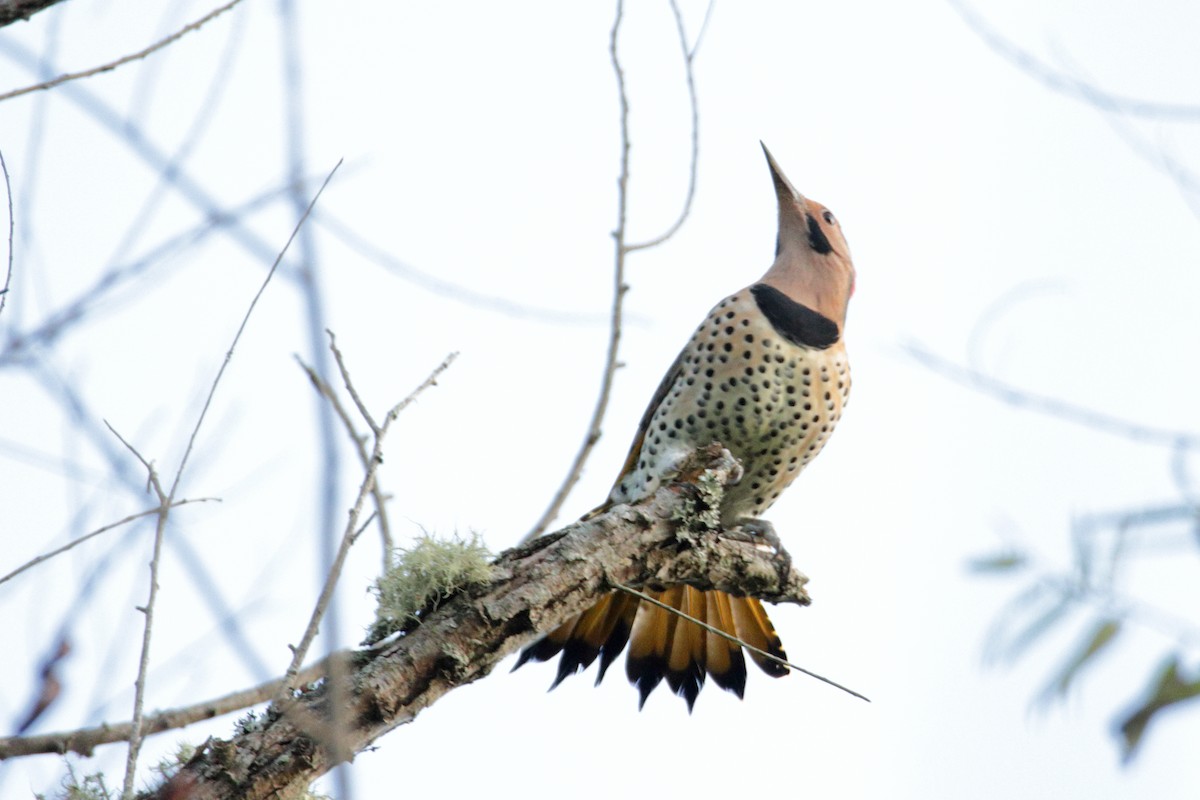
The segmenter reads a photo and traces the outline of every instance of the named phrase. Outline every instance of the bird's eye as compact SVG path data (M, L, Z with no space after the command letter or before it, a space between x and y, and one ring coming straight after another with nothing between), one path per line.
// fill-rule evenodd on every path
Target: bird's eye
M837 224L834 215L828 210L824 210L823 217L826 223L831 224Z

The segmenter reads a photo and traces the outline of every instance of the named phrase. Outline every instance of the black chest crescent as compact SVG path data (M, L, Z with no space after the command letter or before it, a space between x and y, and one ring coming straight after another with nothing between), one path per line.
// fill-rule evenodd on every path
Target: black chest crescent
M790 299L782 292L768 285L760 283L751 287L751 291L759 308L775 330L788 341L798 345L818 349L826 349L837 342L840 334L837 324L818 312Z

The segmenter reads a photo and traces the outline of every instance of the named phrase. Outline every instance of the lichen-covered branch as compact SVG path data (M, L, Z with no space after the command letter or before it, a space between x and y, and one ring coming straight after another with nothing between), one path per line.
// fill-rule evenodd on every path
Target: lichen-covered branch
M337 694L349 703L337 717L349 721L349 730L331 731L327 700L331 694L326 681L271 707L267 714L229 740L210 740L157 796L166 797L186 786L189 798L283 798L293 796L337 764L336 752L357 753L392 729L410 720L451 690L486 676L504 657L581 611L616 585L657 588L681 583L779 602L808 603L804 576L791 567L790 557L750 542L728 538L709 528L703 516L713 486L722 487L735 480L741 469L727 452L716 446L699 453L681 472L680 482L666 485L650 501L634 506L622 506L501 554L493 566L492 581L451 598L422 616L422 622L387 645L349 656L348 684ZM704 477L704 496L694 485Z

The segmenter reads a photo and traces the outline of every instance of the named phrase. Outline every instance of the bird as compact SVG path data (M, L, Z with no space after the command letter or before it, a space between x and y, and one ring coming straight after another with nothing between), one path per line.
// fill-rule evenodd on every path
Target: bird
M722 299L703 320L666 373L642 417L627 458L605 502L583 518L590 518L618 504L635 503L654 494L690 452L718 441L742 464L743 477L725 490L719 511L722 529L759 534L773 530L760 517L825 446L848 401L851 379L843 337L848 304L855 288L855 270L839 222L829 209L797 192L766 146L762 144L778 204L778 230L773 263L758 281ZM706 679L743 698L747 673L742 647L662 608L623 592L613 592L523 650L514 669L530 661L546 661L561 654L554 686L600 658L597 686L627 644L626 674L639 693L639 710L663 679L686 702L690 713ZM699 619L780 660L749 650L750 659L767 675L778 678L788 673L783 646L759 599L677 585L649 594L665 605Z

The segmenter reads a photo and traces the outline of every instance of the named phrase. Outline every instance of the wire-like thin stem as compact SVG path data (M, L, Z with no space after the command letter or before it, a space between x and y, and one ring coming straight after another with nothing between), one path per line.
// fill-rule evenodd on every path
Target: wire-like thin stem
M619 363L618 357L622 331L624 298L629 288L625 281L626 256L633 251L650 248L666 241L677 232L689 216L695 192L698 156L698 111L692 66L695 48L689 49L682 16L675 0L670 2L676 20L692 111L692 152L688 189L683 211L679 217L665 233L649 241L631 245L627 243L627 221L630 141L629 126L629 104L624 72L618 53L619 32L623 17L623 0L618 0L614 22L610 36L610 56L618 91L620 143L617 224L612 234L614 242L613 298L610 316L610 332L599 395L582 444L564 478L544 513L523 540L527 541L543 534L559 514L566 500L582 475L584 466L602 435L602 427Z
M13 570L0 578L0 585L31 568L72 549L77 546L99 535L122 526L137 519L161 512L161 507L157 506L137 513L129 515L122 519L103 526L79 537L58 548L38 556ZM185 499L173 502L171 507L177 507L198 502L219 501L219 498L207 498Z
M383 423L377 427L368 415L364 415L374 432L374 441L366 472L360 486L358 494L349 514L341 540L321 591L299 644L294 647L292 660L285 674L279 693L281 699L295 687L295 677L317 633L339 579L346 556L359 531L359 520L365 500L374 485L377 470L382 461L382 444L390 425L403 410L422 392L435 384L438 376L450 366L457 357L458 353L451 353L434 369L426 379L403 400L394 405L385 416ZM339 364L343 366L343 377L351 394L357 394L349 384L350 380L341 355L331 334L330 346Z
M909 355L926 367L956 382L970 387L1012 406L1028 409L1075 424L1142 443L1160 446L1194 449L1200 448L1200 434L1154 427L1126 420L1061 400L1020 389L993 377L945 359L913 342L905 347Z
M138 673L135 683L135 695L123 791L125 797L132 794L138 757L143 739L142 730L146 674L148 670L154 611L158 588L157 578L163 538L171 506L182 479L188 460L221 380L253 312L292 242L340 165L340 160L331 171L297 222L285 245L280 251L258 290L252 299L221 365L213 381L177 469L169 491L163 490L154 467L110 427L113 432L139 460L147 470L150 483L157 495L160 503L150 570L150 590L147 602L143 609L145 621Z
M695 194L698 170L699 132L698 101L694 80L693 61L712 10L712 1L708 6L701 32L694 47L689 47L683 16L679 8L677 0L669 0L676 24L680 42L681 51L684 59L685 75L688 90L691 115L691 156L687 191L683 208L675 221L665 232L654 238L641 243L631 244L626 247L626 253L651 248L664 243L676 234L689 217Z
M660 608L698 625L705 630L743 647L772 661L795 670L843 691L866 702L870 702L869 698L832 680L771 654L678 609L668 605L649 595L636 589L617 583L616 588Z
M0 169L3 173L6 192L8 216L7 257L7 267L5 283L0 292L0 313L2 313L6 303L7 295L11 282L14 259L14 239L15 221L11 182L3 152L0 149Z
M185 26L174 33L135 53L127 55L109 63L78 72L64 74L54 79L0 94L0 102L37 91L50 89L65 83L110 71L131 62L142 59L168 46L187 34L198 29L216 17L230 10L243 0L230 0L230 2L211 11L199 19Z

